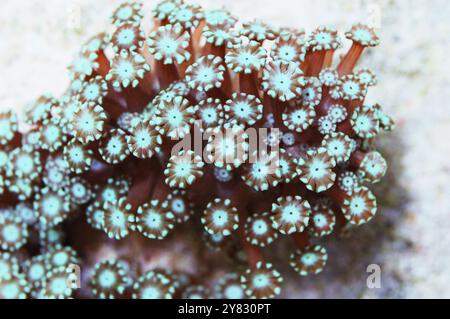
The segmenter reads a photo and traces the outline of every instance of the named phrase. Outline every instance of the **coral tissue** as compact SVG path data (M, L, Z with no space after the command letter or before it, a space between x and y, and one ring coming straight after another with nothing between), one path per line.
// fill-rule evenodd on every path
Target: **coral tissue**
M147 13L139 2L125 2L113 13L111 31L99 34L85 43L69 68L71 83L62 97L43 96L31 103L19 117L12 111L0 113L0 298L273 298L281 293L285 268L289 267L301 276L320 273L329 259L324 243L328 235L365 224L375 216L378 206L369 185L380 181L387 169L386 161L374 146L377 134L393 129L393 122L379 106L365 103L366 91L377 82L373 71L356 67L363 51L380 43L373 29L361 24L354 25L344 36L352 45L346 53L339 51L344 41L335 29L321 26L310 32L288 28L276 28L258 20L241 23L226 10L206 10L182 0L164 0ZM227 264L217 265L208 256L217 256L218 250L229 257Z

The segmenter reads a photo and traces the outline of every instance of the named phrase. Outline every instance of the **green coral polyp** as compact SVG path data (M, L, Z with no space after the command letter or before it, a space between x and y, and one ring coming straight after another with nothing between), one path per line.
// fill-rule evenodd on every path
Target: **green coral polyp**
M136 88L138 85L140 80L144 78L145 74L151 70L150 66L142 55L134 52L129 52L123 49L116 57L112 64L112 68L106 76L105 79L112 83L113 88L118 91L123 90L121 89L131 87Z
M310 204L299 196L292 197L292 196L278 198L276 203L272 204L272 226L284 235L290 235L296 232L300 233L304 231L309 222L311 211Z
M300 69L297 64L291 62L277 61L273 62L269 61L264 69L262 79L262 87L265 92L274 99L278 99L284 102L289 101L297 97L302 92L301 88L304 83L303 73Z
M338 33L335 29L323 26L318 28L309 36L308 41L309 46L311 47L313 51L334 50L338 49L341 45L341 39L338 35Z
M319 245L309 246L299 250L291 255L290 260L290 264L293 269L301 276L305 276L309 274L318 274L322 271L325 266L328 259L328 256L325 248Z
M94 272L89 283L91 287L92 294L97 298L102 299L114 299L119 297L123 294L130 283L130 279L128 273L129 268L123 260L114 260L105 260L97 263L94 267Z
M156 271L150 271L139 277L133 286L133 299L172 299L175 293L175 289L174 284L171 279L166 276L162 272Z
M224 79L225 67L224 69L222 58L213 55L209 55L200 58L193 64L188 67L186 71L186 80L190 88L193 89L206 92L214 88L220 88Z
M161 240L168 236L169 232L174 228L174 221L175 217L173 213L168 210L168 202L166 201L153 200L148 203L146 203L138 208L137 211L134 222L137 230L139 232L149 239L156 239Z
M259 71L264 66L267 55L267 50L260 46L258 42L254 41L251 41L247 44L240 44L233 48L226 54L225 58L225 62L229 69L236 73L241 73L248 74Z
M191 54L188 49L190 41L190 34L186 31L178 24L174 25L169 24L161 27L149 34L147 41L149 52L154 55L154 59L163 61L164 64L171 64L175 63L180 64L190 59L191 58Z
M202 224L204 225L205 231L212 235L218 235L229 236L238 229L239 225L239 217L236 208L231 206L231 201L228 199L223 200L219 199L215 199L214 201L209 203L203 213L201 220Z

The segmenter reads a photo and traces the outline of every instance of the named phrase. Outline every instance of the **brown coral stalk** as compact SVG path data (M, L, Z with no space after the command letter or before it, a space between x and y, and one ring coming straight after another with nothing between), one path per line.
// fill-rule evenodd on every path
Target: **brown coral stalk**
M241 73L238 75L239 79L239 90L240 92L250 94L258 97L260 96L258 86L258 82L257 80L258 76L257 72L253 71L253 72L249 74Z
M351 47L345 56L341 61L338 66L337 70L340 76L342 76L350 74L358 62L365 48L366 47L362 45L354 41Z

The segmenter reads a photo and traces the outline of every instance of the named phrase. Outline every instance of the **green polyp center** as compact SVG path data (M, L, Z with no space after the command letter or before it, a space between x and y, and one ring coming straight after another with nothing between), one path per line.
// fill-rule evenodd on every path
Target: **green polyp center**
M51 106L49 103L39 103L38 105L37 103L35 110L33 114L37 117L44 116Z
M34 161L32 157L27 154L23 154L19 156L18 157L16 161L16 167L22 172L25 174L30 174L33 172L34 168Z
M95 130L95 120L90 112L82 112L84 113L80 116L78 121L79 127L80 130L86 132L91 132Z
M25 207L21 207L20 211L18 212L21 218L25 221L31 221L35 219L35 212L31 208Z
M60 136L60 131L59 127L52 125L46 127L44 132L45 138L50 144L54 143L54 142L58 141L58 140Z
M51 281L51 290L53 294L58 295L63 295L65 292L67 288L66 279L64 278L57 278Z
M265 163L258 161L259 162L255 162L252 167L252 174L254 178L258 180L262 180L266 178L269 173L269 169L267 165Z
M334 156L338 156L344 154L346 150L346 148L343 142L339 140L333 140L328 142L328 151L330 155Z
M152 139L151 137L146 130L141 130L137 132L136 131L135 137L137 145L141 148L148 148L152 143Z
M61 202L59 198L55 196L49 196L45 198L44 199L42 203L44 213L48 216L54 216L58 215L61 207Z
M216 176L219 181L229 181L231 178L231 174L225 169L218 169L216 172Z
M370 131L372 128L372 122L370 118L368 116L364 115L360 115L356 120L357 127L359 131L366 132Z
M83 150L79 147L74 147L70 149L69 154L71 161L75 163L79 163L83 162L84 158L84 155Z
M52 260L56 265L61 266L65 265L68 263L69 259L69 257L67 253L63 251L59 252L54 255Z
M226 211L222 210L217 210L213 212L212 217L213 223L218 227L222 227L226 225L228 221L228 214Z
M372 75L366 72L365 73L361 73L359 76L360 81L366 84L370 83L372 80Z
M115 202L117 198L115 189L111 188L105 188L103 192L102 193L102 198L106 201L111 202Z
M85 89L84 92L84 96L87 101L93 101L97 99L99 97L100 93L100 89L98 85L96 84L88 84Z
M274 75L272 81L276 90L277 90L284 93L290 92L290 90L292 82L291 77L287 75L282 73L277 73L279 74Z
M121 60L118 65L117 68L117 73L121 79L132 79L134 76L135 70L133 64L129 61L125 60Z
M333 126L333 124L330 119L326 119L321 122L320 126L325 132L329 132L330 130Z
M359 89L359 85L356 83L352 81L348 81L344 83L343 88L344 92L348 95L353 96L357 95L360 91Z
M161 216L158 212L152 211L151 211L147 213L146 220L146 225L151 229L157 229L161 228L162 224L162 220Z
M239 101L235 103L234 108L234 112L237 116L237 117L245 119L249 117L250 117L253 112L253 111L250 105L247 103L243 101Z
M54 243L61 240L61 237L59 232L53 229L51 229L50 231L49 229L47 236L48 240L50 243Z
M338 107L336 107L332 109L330 113L331 116L336 119L342 119L344 117L344 113L342 109Z
M284 45L279 48L279 52L278 56L282 59L288 61L292 61L296 58L297 54L296 49L292 46L288 45Z
M345 177L342 181L342 183L344 186L349 188L353 186L354 184L354 179L351 177Z
M122 46L128 46L132 44L135 38L135 34L133 30L128 28L127 28L120 31L117 38L118 39L118 43Z
M316 159L314 160L313 160L310 166L310 174L313 178L318 179L322 178L327 175L327 166L322 160Z
M103 270L99 276L99 283L101 287L107 288L111 288L116 282L116 276L114 272L108 269L104 270Z
M183 122L184 117L182 112L177 108L171 108L167 113L167 118L169 122L172 127L179 127Z
M329 72L328 72L324 74L323 78L324 78L326 82L331 83L333 83L336 79L333 73Z
M253 223L252 229L254 233L258 236L262 236L262 235L266 234L269 228L266 221L259 219L260 220L255 220Z
M117 13L117 17L121 20L127 20L131 18L133 14L133 9L129 6L125 6L121 8L120 8Z
M318 260L318 256L314 253L305 253L301 258L301 262L306 266L313 266Z
M154 286L146 286L142 291L141 295L143 299L160 299L162 296L160 289Z
M305 101L311 101L315 99L316 95L315 90L313 88L309 87L303 90L302 95Z
M171 208L175 214L176 213L179 214L184 213L185 209L185 204L183 200L179 198L177 198L173 200L171 204Z
M236 146L234 138L230 138L232 137L228 138L224 138L221 143L220 147L221 153L228 156L229 155L234 155Z
M304 110L301 109L296 111L292 114L292 118L293 122L297 125L300 125L306 122L307 118L307 112Z
M217 112L211 107L210 107L202 110L202 120L207 124L212 124L216 122L217 120Z
M117 209L116 209L112 212L111 217L111 221L112 225L118 228L125 228L126 218L123 212Z
M197 80L204 83L209 83L213 82L216 76L214 71L211 67L203 66L199 68L197 76Z
M20 239L20 229L15 225L10 224L10 225L5 226L2 233L4 240L10 243L13 243Z
M244 293L242 287L239 285L231 285L227 286L224 292L224 296L228 299L241 299L244 297Z
M297 205L291 204L293 205L288 205L283 208L282 210L281 219L285 222L290 224L294 224L298 222L299 221L301 216L300 215L299 207L295 206Z
M316 214L314 217L314 222L315 226L319 228L323 228L327 225L327 221L326 217L322 214Z
M86 192L87 192L86 188L81 184L76 184L72 187L72 191L75 197L80 198L82 198L86 196Z
M320 32L315 35L315 40L316 40L318 44L324 45L328 45L332 41L332 37L331 37L330 33L326 32Z
M249 52L242 52L238 55L237 60L240 65L246 66L257 65L258 65L258 61L257 57Z
M377 176L381 174L384 171L385 167L383 164L375 160L371 160L373 161L369 161L365 166L365 168L368 172L370 174L373 176Z
M186 177L190 175L191 173L192 168L191 163L187 162L179 162L175 167L175 175L178 177Z
M357 42L358 41L365 43L369 43L371 40L372 42L372 33L367 30L363 29L359 29L354 32L354 38Z
M361 215L365 212L367 207L366 202L364 198L358 196L353 198L352 199L350 203L350 207L352 215L357 215L357 216Z
M9 283L1 287L1 291L0 295L1 295L6 299L15 299L19 296L20 292L20 288L18 284L19 283L13 282L11 283Z
M191 20L192 19L194 15L192 11L188 9L180 9L177 13L176 15L177 19L178 20L182 22L186 22Z
M270 285L270 280L266 274L258 274L253 277L252 285L257 289L262 289Z
M33 280L37 280L41 279L44 275L45 274L45 270L42 264L35 264L31 266L28 272L28 276Z
M118 155L121 153L123 146L122 140L118 137L114 136L109 139L107 146L108 152L113 155Z
M173 56L177 52L178 46L178 42L174 39L170 37L166 36L167 37L163 37L158 43L158 47L161 52L168 56Z

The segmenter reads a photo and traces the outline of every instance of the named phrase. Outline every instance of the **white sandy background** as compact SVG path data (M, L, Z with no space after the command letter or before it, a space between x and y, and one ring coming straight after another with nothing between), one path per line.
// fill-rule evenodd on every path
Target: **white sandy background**
M386 246L382 252L389 268L399 274L404 282L404 297L450 297L450 105L450 75L448 63L450 48L449 26L450 2L446 0L381 0L377 1L321 0L308 1L304 0L198 0L207 8L216 8L224 6L243 19L259 18L278 26L302 27L309 31L320 24L333 25L344 31L354 22L369 21L378 25L383 43L364 58L364 64L376 70L379 75L379 86L371 92L369 99L379 101L395 118L398 124L397 134L400 144L390 146L394 148L404 145L401 156L394 158L403 169L396 172L410 199L406 213L396 227L397 236L414 242L413 249L406 251L396 248L395 243ZM108 19L112 10L122 1L112 0L0 0L0 110L8 108L20 109L23 105L44 93L60 95L69 83L66 68L82 43L92 35L108 27ZM146 6L151 9L156 0L146 0Z

